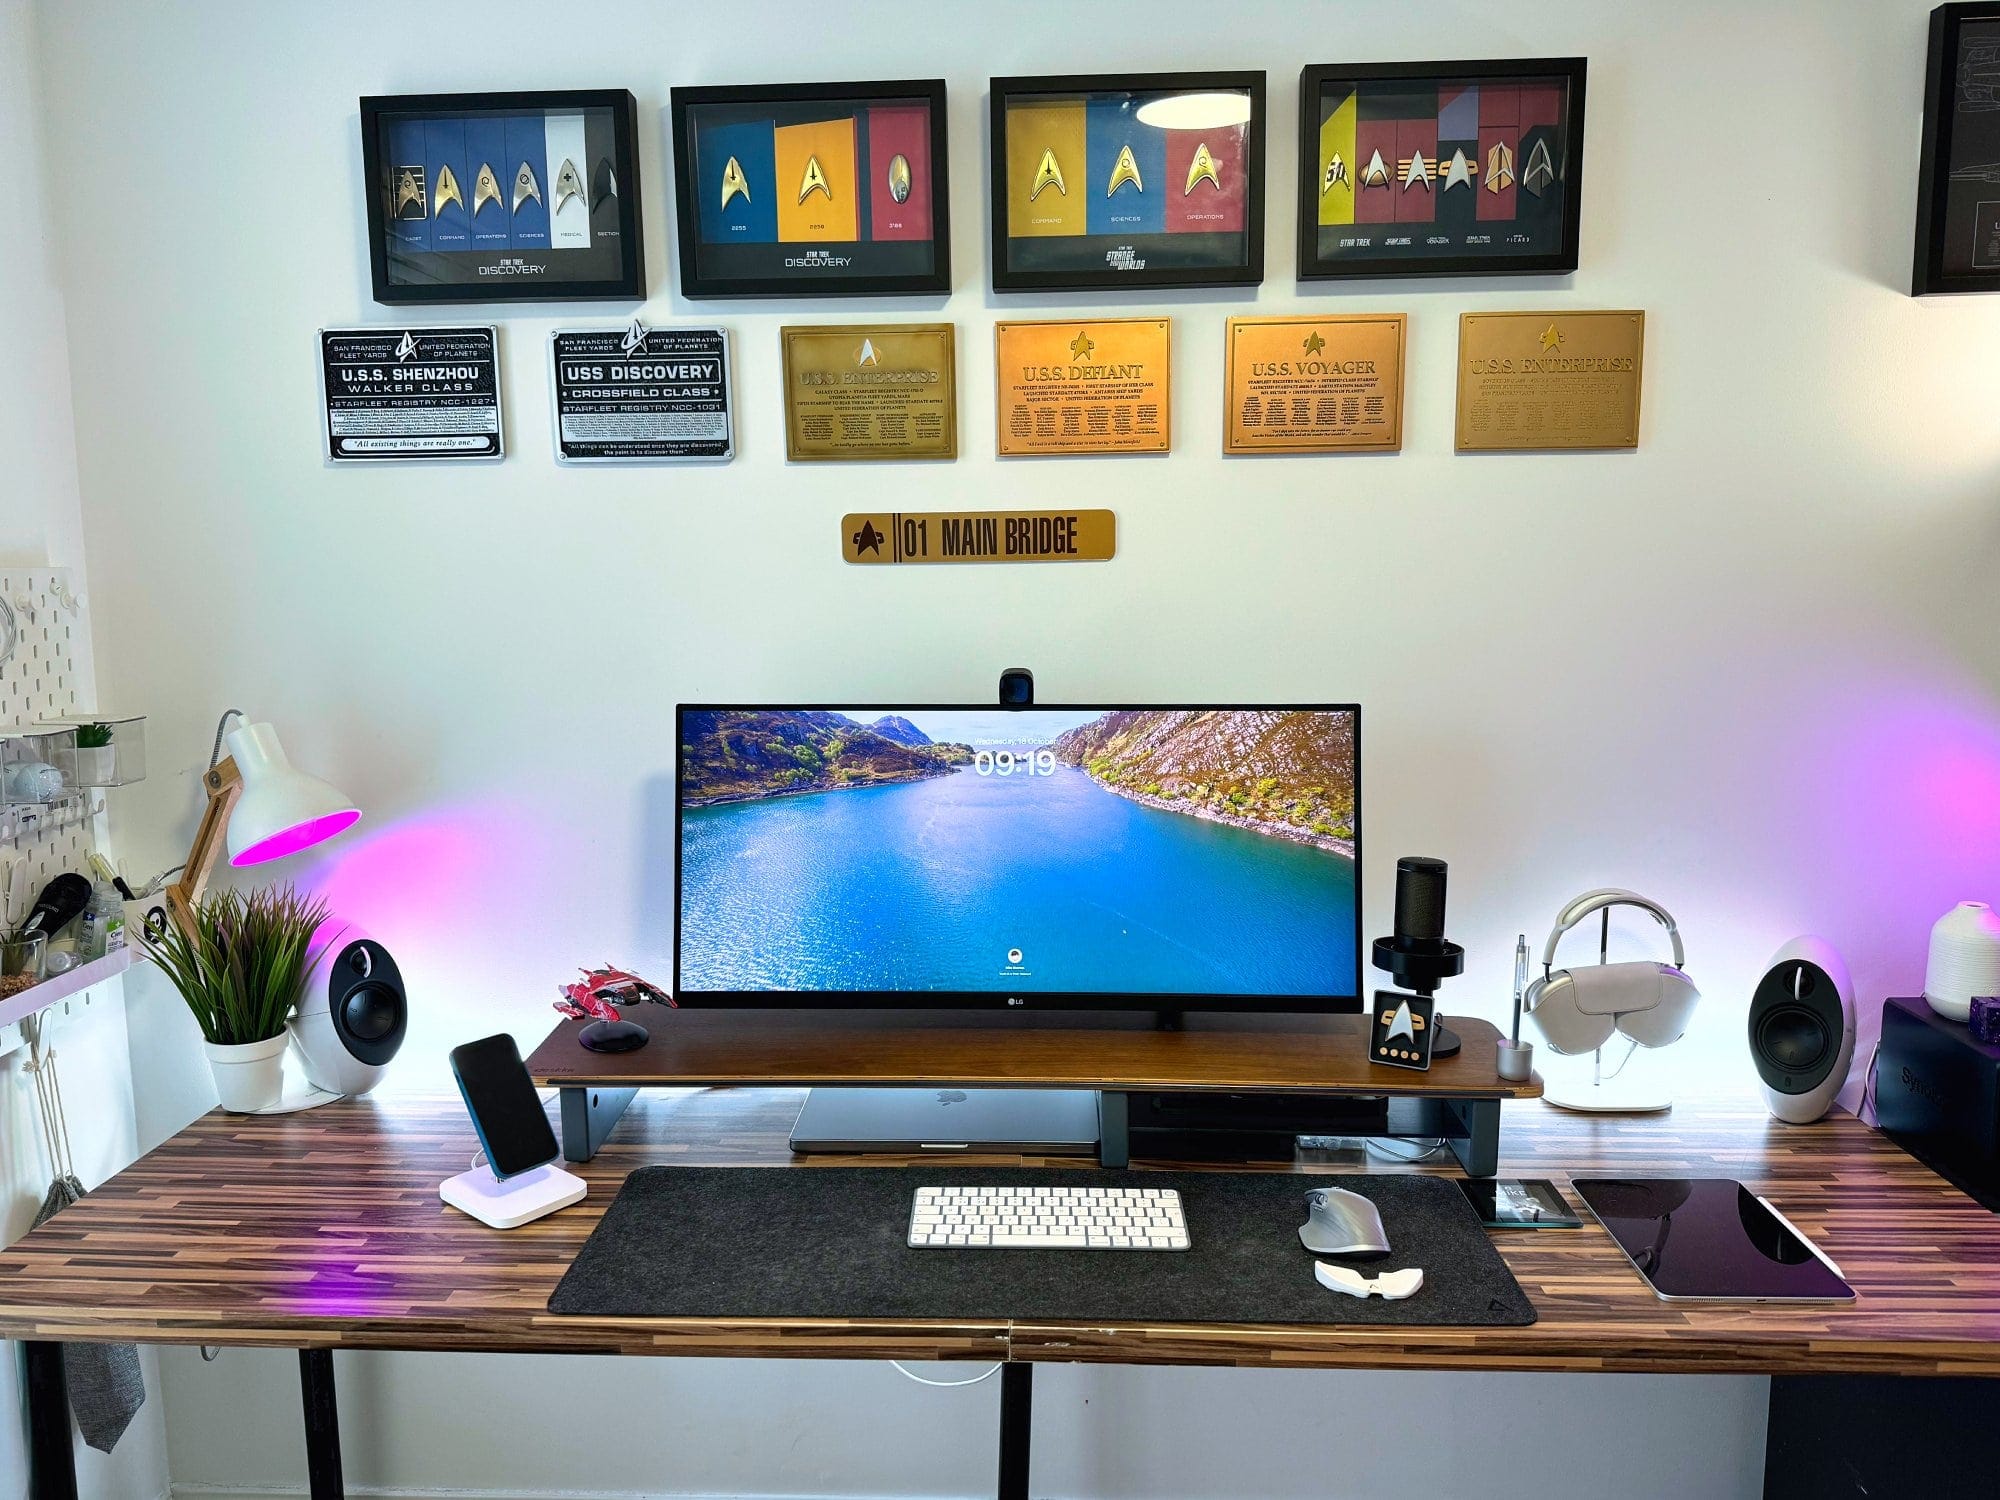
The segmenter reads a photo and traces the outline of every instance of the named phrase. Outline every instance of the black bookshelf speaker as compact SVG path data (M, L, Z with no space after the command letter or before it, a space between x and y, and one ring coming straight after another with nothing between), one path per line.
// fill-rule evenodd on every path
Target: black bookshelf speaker
M1812 1122L1827 1114L1847 1079L1855 1048L1856 1013L1852 984L1845 962L1829 944L1812 936L1791 940L1775 954L1752 996L1748 1017L1748 1041L1767 1104L1776 1118L1795 1125Z

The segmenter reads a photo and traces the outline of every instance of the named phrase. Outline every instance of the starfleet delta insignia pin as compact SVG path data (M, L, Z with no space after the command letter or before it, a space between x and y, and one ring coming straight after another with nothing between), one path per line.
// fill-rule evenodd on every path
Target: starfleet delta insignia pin
M1113 196L1123 184L1129 183L1140 193L1144 193L1144 186L1136 160L1129 144L1121 147L1106 189L1106 198Z
M432 214L435 218L447 203L456 203L463 212L465 206L459 185L449 165L441 164L438 171L433 197Z
M488 202L499 204L502 200L502 192L497 178L490 164L482 162L476 174L472 213L474 219Z
M426 218L426 209L422 168L405 166L399 170L396 187L394 217L400 220Z
M912 180L909 162L903 154L899 153L892 157L888 167L887 180L888 191L893 202L901 204L908 200L912 186Z
M568 201L573 198L588 203L581 176L572 160L566 158L561 164L555 180L556 202L554 212L560 213Z
M753 201L748 183L737 158L731 155L725 163L721 180L721 207L726 210L733 197L741 196L747 203Z
M614 169L608 157L601 157L592 175L589 207L593 215L606 201L615 200L618 196L618 187Z
M832 197L831 187L816 154L809 156L805 165L798 194L798 203L803 204L808 196L816 191L822 193L831 201Z
M1184 189L1184 197L1190 195L1198 183L1205 179L1220 192L1218 168L1206 145L1204 141L1198 144L1190 161Z
M517 214L525 202L531 199L539 204L543 201L540 186L530 163L523 159L515 178L512 199L512 211Z
M1045 188L1052 186L1063 196L1068 196L1062 172L1052 148L1046 148L1039 163L1030 192L1029 201L1034 202Z

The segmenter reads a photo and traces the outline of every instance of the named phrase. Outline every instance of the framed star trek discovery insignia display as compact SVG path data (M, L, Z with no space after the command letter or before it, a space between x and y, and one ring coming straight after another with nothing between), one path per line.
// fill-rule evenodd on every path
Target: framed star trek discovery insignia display
M322 429L327 460L336 463L423 460L499 459L504 453L497 364L497 329L491 325L448 327L325 329L319 333L323 416Z
M1586 62L1581 58L1307 67L1300 80L1298 279L1569 272L1577 268Z
M992 286L999 291L1256 285L1263 277L1264 72L1236 72L998 78L991 80L991 170Z
M645 295L635 98L620 89L365 97L359 101L374 300L382 303L613 300L643 301Z
M1240 317L1227 320L1224 451L1232 454L1400 451L1405 314L1334 314L1314 317Z
M802 325L782 327L788 460L792 461L951 459L957 457L953 324Z
M1924 109L1912 295L2000 290L2000 4L1945 4L1932 11Z
M870 295L950 292L950 268L945 83L941 80L674 89L671 95L682 294L689 297Z
M997 452L999 456L1164 453L1170 448L1170 320L1162 317L1060 322L1003 322L996 325Z
M1456 451L1564 450L1637 448L1638 440L1645 314L1637 310L1473 313L1461 314L1457 396Z
M557 461L566 464L720 461L733 457L727 332L719 327L645 328L635 319L627 328L558 330L550 339L550 361Z

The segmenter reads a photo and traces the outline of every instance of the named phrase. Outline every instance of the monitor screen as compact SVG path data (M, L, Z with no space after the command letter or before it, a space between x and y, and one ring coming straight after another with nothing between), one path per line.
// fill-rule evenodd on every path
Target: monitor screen
M1224 708L683 707L678 710L676 996L684 1005L982 1005L1356 1011L1359 1007L1359 713L1355 706Z

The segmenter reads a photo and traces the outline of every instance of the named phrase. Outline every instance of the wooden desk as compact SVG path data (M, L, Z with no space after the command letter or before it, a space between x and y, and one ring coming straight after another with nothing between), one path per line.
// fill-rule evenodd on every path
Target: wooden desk
M581 1171L592 1196L551 1220L503 1234L482 1228L437 1201L437 1182L464 1167L476 1143L455 1098L362 1099L283 1118L209 1115L0 1255L0 1337L31 1341L31 1396L46 1415L64 1339L300 1348L317 1497L339 1494L329 1351L339 1348L1004 1360L1020 1482L1024 1486L1027 1373L1034 1362L1198 1363L1254 1366L1980 1376L2000 1375L2000 1221L1846 1114L1812 1127L1782 1127L1752 1101L1682 1106L1665 1118L1571 1116L1539 1103L1510 1104L1503 1172L1564 1178L1573 1171L1734 1175L1768 1195L1842 1267L1861 1295L1852 1307L1689 1306L1656 1301L1601 1228L1497 1234L1495 1240L1541 1317L1529 1328L1399 1329L772 1320L594 1320L550 1317L545 1299L630 1170L646 1163L783 1165L797 1090L717 1090L642 1094L614 1138ZM67 1415L36 1422L43 1473L69 1453ZM1300 1169L1408 1170L1346 1157ZM37 1496L73 1495L50 1477ZM1047 1162L1054 1170L1090 1171L1073 1160Z

